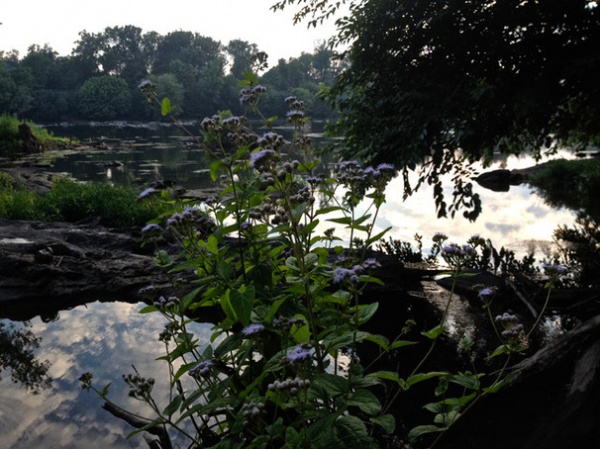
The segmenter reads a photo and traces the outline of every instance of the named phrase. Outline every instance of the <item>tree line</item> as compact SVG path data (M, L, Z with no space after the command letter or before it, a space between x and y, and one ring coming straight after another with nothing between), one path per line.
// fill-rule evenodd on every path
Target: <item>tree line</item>
M138 90L142 80L149 80L156 84L158 97L169 97L175 108L174 113L181 118L203 118L221 110L230 110L234 113L241 113L238 82L246 72L263 68L262 79L269 89L261 101L261 110L273 116L285 116L285 98L291 94L303 99L310 115L319 118L333 118L333 109L317 97L321 87L331 85L342 69L342 64L335 60L333 51L321 42L312 53L303 53L300 57L279 60L271 67L259 66L264 62L254 56L261 53L256 45L242 40L233 40L225 45L211 38L189 31L176 31L163 35L153 32L143 33L141 28L129 25L105 28L100 34L81 31L70 56L60 56L49 46L31 45L23 58L15 51L0 54L0 111L40 123L73 120L160 120L160 111L148 104L147 98Z

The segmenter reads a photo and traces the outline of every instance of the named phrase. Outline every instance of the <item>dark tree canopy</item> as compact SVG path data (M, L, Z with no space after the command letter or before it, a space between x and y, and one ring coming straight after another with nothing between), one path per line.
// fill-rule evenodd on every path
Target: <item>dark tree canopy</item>
M346 154L377 162L392 162L401 167L413 167L427 159L435 184L439 174L456 167L457 150L468 160L489 161L494 153L517 154L528 150L539 156L543 149L561 144L582 145L600 142L600 35L599 8L588 0L513 0L491 1L469 0L356 0L351 2L350 16L338 20L338 41L350 44L346 54L351 65L338 79L329 97L341 108L342 117L337 129L346 135ZM315 21L340 3L329 0L305 2L285 0L275 7L303 3L297 17ZM439 203L441 213L444 205Z

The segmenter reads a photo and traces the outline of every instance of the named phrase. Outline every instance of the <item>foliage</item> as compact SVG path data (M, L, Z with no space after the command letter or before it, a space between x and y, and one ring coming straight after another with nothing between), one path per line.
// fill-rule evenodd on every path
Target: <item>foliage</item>
M30 330L31 324L27 322L18 327L13 323L0 321L0 373L8 370L14 383L19 383L28 390L36 394L42 390L50 386L50 379L47 374L50 364L48 360L41 361L37 357L35 353L38 349L41 338L35 336L35 334Z
M545 163L537 167L528 178L527 182L535 187L538 193L547 203L556 208L565 207L576 211L580 211L600 221L600 204L597 200L596 196L600 188L600 159L585 159L573 160L557 159Z
M570 227L565 225L558 227L554 232L555 239L559 242L562 247L562 254L566 263L574 267L573 271L574 282L578 285L586 287L600 287L600 279L598 275L600 271L600 222L599 220L583 213L579 213L574 225Z
M346 55L350 65L337 79L327 97L340 108L341 119L334 130L346 137L342 154L375 163L393 163L407 172L422 162L421 177L415 188L406 177L405 194L409 194L422 182L438 184L440 175L455 170L465 162L477 160L489 162L494 153L517 154L531 150L537 157L561 144L580 146L600 141L600 89L595 75L599 69L600 30L596 2L584 0L478 2L459 0L438 0L426 2L409 2L397 0L348 0L350 15L338 19L336 42L349 44ZM341 5L339 1L278 1L275 8L302 5L296 16L297 20L307 20L313 26ZM458 176L458 200L468 199L459 207L476 212L480 202L463 176ZM439 216L448 213L441 189L435 191Z
M78 108L83 117L92 120L108 120L125 117L131 107L131 95L125 80L116 76L99 76L91 78L84 83L79 90L78 95Z
M44 195L32 192L18 185L7 175L0 172L0 216L10 219L56 221L68 221L73 222L98 218L101 224L108 226L119 227L140 225L163 212L166 208L163 203L159 202L152 197L137 201L139 191L131 187L104 183L93 183L83 184L67 179L56 179L51 191Z
M237 83L246 70L269 71L266 55L254 44L236 39L224 45L208 37L182 30L162 35L155 32L143 33L140 28L128 25L107 28L98 34L81 31L71 56L60 57L47 44L43 47L32 45L21 60L15 52L0 55L0 110L42 123L82 119L107 120L116 117L113 113L117 109L119 119L136 120L156 119L154 108L148 108L139 94L138 86L141 80L174 75L183 92L165 92L185 117L194 118L210 115L219 108L231 110L241 114L244 107L238 103ZM317 98L320 84L330 85L341 67L333 61L333 53L320 43L314 53L279 61L271 70L277 72L273 77L278 79L277 84L272 83L273 91L279 91L271 99L265 98L262 105L263 110L268 116L281 115L280 101L294 88L308 89L312 94L304 100L314 105L313 116L322 119L333 117L333 112L324 101ZM118 97L92 95L94 99L83 111L79 109L78 93L85 83L94 78L107 76L124 79L132 99L131 105L120 105L116 108L110 103ZM160 82L161 89L167 83ZM121 85L122 95L126 96Z
M147 224L142 231L147 244L156 243L156 262L174 277L172 289L166 294L154 285L144 289L149 304L141 313L161 313L169 322L158 336L165 344L166 354L158 358L169 365L170 403L158 404L152 394L155 381L137 372L124 376L132 397L147 404L151 417L142 419L149 424L134 432L165 426L186 436L192 446L222 448L378 447L378 436L395 433L395 418L389 411L392 404L414 385L435 383L436 401L424 406L435 415L433 425L419 426L404 436L414 441L432 433L441 434L482 396L498 391L506 380L505 371L513 355L524 352L527 335L515 316L506 314L491 320L501 344L489 357L506 359L502 369L489 377L477 372L420 371L446 329L446 321L456 282L465 269L481 261L472 245L447 244L445 236L437 236L435 254L444 258L454 283L439 325L421 333L430 343L424 357L406 376L390 371L372 371L360 363L360 351L388 354L417 343L403 338L409 326L398 330L398 336L383 336L366 331L363 326L377 313L378 303L363 301L363 293L370 284L382 284L373 274L380 263L366 254L388 231L375 232L374 222L385 203L384 189L395 172L390 164L366 167L353 160L337 164L327 176L320 171L308 137L301 133L307 120L301 99L289 96L287 119L295 130L295 137L289 142L271 128L274 118L266 118L262 136L247 127L247 117L218 113L202 121L203 142L211 143L204 149L212 155L211 178L223 188L221 196L198 203L191 202ZM241 101L251 111L263 117L258 105L266 90L250 72L242 84ZM210 342L200 342L189 325L210 309L218 311L221 317L213 326ZM93 375L87 372L81 376L82 388L95 391L112 406L108 385L100 390L93 385ZM166 232L179 243L180 251L174 255L159 245ZM166 116L169 111L155 94L152 82L141 87L146 95L162 105ZM490 288L480 290L483 306L488 309L494 294ZM384 397L374 394L381 387L387 388ZM337 227L321 230L325 222ZM363 215L357 213L359 205L365 206ZM346 240L335 235L344 231Z
M44 128L38 126L30 122L26 122L19 120L16 116L8 114L2 114L0 117L0 154L14 155L20 152L24 149L23 135L20 131L20 126L26 125L37 142L43 148L49 148L55 145L67 143L68 139L56 137L49 132Z

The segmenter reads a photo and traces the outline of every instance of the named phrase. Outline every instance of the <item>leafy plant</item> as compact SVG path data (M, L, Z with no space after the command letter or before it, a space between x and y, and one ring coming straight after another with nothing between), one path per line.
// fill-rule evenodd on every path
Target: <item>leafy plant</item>
M414 429L409 435L411 439L447 429L478 397L498 390L505 380L503 369L484 388L480 372L420 371L445 331L448 312L454 296L454 284L439 324L421 334L432 343L423 358L405 378L393 371L371 371L361 364L357 351L364 345L373 345L382 355L416 344L403 338L407 330L402 328L394 338L365 331L363 326L375 315L379 304L362 302L362 295L369 284L382 284L373 274L380 264L367 251L384 237L388 229L375 233L375 221L385 202L384 189L396 172L388 163L364 168L358 161L342 161L325 174L314 156L310 141L302 132L307 122L302 101L295 97L287 97L287 120L295 129L293 140L287 141L272 128L275 118L261 117L259 102L266 90L252 73L246 73L240 101L265 121L262 136L247 127L248 118L222 113L202 120L202 144L211 155L210 176L223 187L219 197L175 208L172 214L152 221L142 231L148 244L156 244L156 262L173 276L172 292L166 294L153 285L145 289L149 304L141 313L161 313L169 321L158 338L165 343L166 354L158 358L169 365L170 403L160 406L152 396L154 381L134 372L123 377L131 389L129 395L148 404L152 417L144 418L119 412L119 416L134 416L138 431L167 427L180 432L196 447L229 448L379 447L378 435L394 433L396 421L389 408L405 391L422 382L437 380L436 395L443 399L425 407L435 413L434 425ZM451 275L457 280L476 257L472 246L445 245L446 237L437 237L434 251L452 268ZM500 348L491 357L522 352L521 328L507 318ZM190 324L209 309L220 313L209 342L201 342L190 330ZM108 399L109 386L97 390L90 372L81 376L82 386L99 394L112 410L118 407ZM141 89L168 114L171 104L155 96L155 84L144 84ZM159 245L166 232L179 242L180 252L173 255ZM385 402L374 391L383 385L392 392ZM458 395L449 385L462 387Z
M4 173L0 173L0 217L12 219L74 222L92 218L98 218L101 224L108 226L139 226L167 210L167 206L161 201L151 196L142 200L138 200L139 193L138 189L128 186L103 183L81 183L68 179L56 179L50 192L46 194L38 194L16 184L12 178Z

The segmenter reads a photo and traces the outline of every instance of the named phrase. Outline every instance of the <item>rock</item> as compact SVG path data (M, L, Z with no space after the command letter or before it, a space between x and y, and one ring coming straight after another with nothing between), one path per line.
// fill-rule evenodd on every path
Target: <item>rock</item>
M513 172L505 169L499 169L483 173L473 179L483 187L498 192L504 192L509 191L511 185L518 185L524 182L525 178L522 174Z
M69 223L46 223L31 221L12 221L0 219L0 303L2 307L2 317L18 320L26 320L38 315L55 314L57 310L88 302L93 299L115 301L138 302L142 300L139 290L151 284L168 288L169 284L165 273L157 267L151 253L141 247L141 239L137 230L123 230L111 229L96 225L76 225Z
M596 448L600 442L600 316L596 316L563 335L533 355L513 367L514 378L498 393L488 396L479 402L446 433L436 447L443 449L507 449L577 449Z

